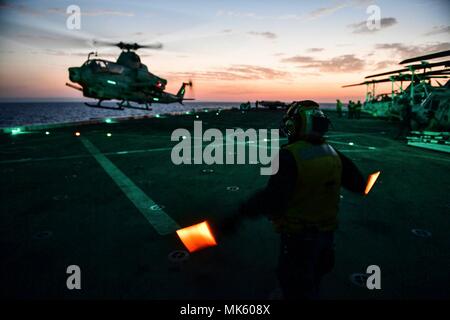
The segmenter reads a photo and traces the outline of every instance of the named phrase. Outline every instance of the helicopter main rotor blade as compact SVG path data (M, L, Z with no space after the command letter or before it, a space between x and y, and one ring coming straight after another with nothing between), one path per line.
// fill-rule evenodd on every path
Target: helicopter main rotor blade
M404 72L406 72L410 70L407 68L403 68L405 69L400 69L387 72L385 72L377 74L366 76L365 79L373 78L375 77L387 75L399 73Z
M155 44L139 45L138 44L138 48L151 49L162 49L163 47L164 46L160 43L155 43Z
M399 64L403 64L420 61L424 60L433 59L449 56L450 56L450 50L445 50L447 51L443 51L435 53L425 55L407 59L400 62Z
M368 76L365 77L365 79L373 78L375 77L393 74L397 73L406 72L413 70L417 70L430 68L439 66L443 66L447 67L450 66L450 60L445 61L433 63L424 63L405 66L405 68L391 71L377 74Z
M164 48L162 47L164 46L160 43L141 45L137 43L132 43L116 42L101 40L94 40L93 43L97 46L104 46L117 47L123 50L137 50L142 48L145 49L155 49L155 50Z

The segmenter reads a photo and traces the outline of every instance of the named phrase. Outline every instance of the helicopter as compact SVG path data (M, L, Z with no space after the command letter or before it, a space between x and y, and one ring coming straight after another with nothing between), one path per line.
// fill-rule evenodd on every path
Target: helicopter
M167 80L157 76L150 72L145 64L142 63L140 58L136 51L143 48L152 49L162 49L162 44L142 45L135 43L128 43L120 42L116 43L107 43L123 50L115 62L97 58L97 52L90 52L86 61L79 67L70 67L68 70L71 83L66 83L67 86L82 92L83 96L99 100L96 104L84 103L90 107L119 110L127 108L150 110L151 103L169 104L178 102L182 104L186 100L195 100L184 98L186 87L192 87L192 82L183 82L180 88L176 94L169 93L165 91ZM101 103L106 100L120 100L116 107L103 106ZM140 105L144 105L146 108L131 106L130 102L134 102Z
M412 108L413 119L411 121L411 127L415 130L425 129L430 130L448 130L450 127L450 80L450 60L435 62L427 62L430 60L450 56L450 50L439 52L420 56L404 60L399 63L401 65L409 64L400 69L371 75L365 77L366 81L360 83L347 85L342 88L364 85L366 85L366 97L363 110L377 117L383 117L391 119L401 119L405 104L399 102L407 100ZM375 87L377 83L391 82L391 93L380 94L375 95ZM395 84L400 82L400 87L395 91ZM405 88L403 88L403 82L407 82L410 84ZM439 85L437 86L432 86L432 79ZM382 76L390 76L387 78L378 79ZM372 90L369 90L369 86L372 86ZM436 71L436 67L441 68ZM416 64L409 63L420 62Z

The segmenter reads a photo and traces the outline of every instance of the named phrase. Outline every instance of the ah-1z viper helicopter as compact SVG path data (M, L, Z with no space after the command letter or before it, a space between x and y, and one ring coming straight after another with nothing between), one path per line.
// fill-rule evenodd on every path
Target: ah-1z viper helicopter
M192 87L192 81L182 83L181 87L176 94L169 93L164 91L168 81L149 72L147 66L142 63L139 56L134 51L143 48L158 49L162 48L162 44L148 45L143 45L118 42L120 43L108 43L118 47L122 50L116 62L108 61L103 59L91 58L91 55L97 56L92 51L88 56L87 61L80 67L72 67L68 69L70 81L79 84L80 86L75 85L71 83L66 83L67 86L82 91L84 96L91 98L98 99L98 104L85 104L92 107L121 110L125 107L139 109L151 110L149 106L153 103L159 103L166 104L178 102L181 103L185 100L195 100L184 98L186 86ZM120 100L117 108L101 106L103 100ZM130 106L130 102L134 102L145 105L145 108L135 107Z

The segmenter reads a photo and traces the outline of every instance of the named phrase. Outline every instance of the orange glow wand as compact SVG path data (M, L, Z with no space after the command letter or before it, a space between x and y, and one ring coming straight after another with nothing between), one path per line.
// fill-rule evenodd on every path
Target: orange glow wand
M177 234L183 243L189 251L189 252L193 252L204 248L217 245L217 243L212 233L208 223L205 221L198 224L183 228L176 231Z
M374 185L378 178L380 174L380 171L373 173L369 175L366 186L364 193L366 195L368 194Z

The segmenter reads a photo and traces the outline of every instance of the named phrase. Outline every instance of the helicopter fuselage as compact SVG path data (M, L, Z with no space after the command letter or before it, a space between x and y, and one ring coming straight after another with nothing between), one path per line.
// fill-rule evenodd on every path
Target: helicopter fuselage
M149 72L147 66L141 63L139 57L134 52L128 51L123 51L116 62L100 59L89 59L80 67L73 67L69 68L69 80L80 85L80 89L85 97L97 99L101 101L106 100L132 101L141 104L182 102L184 98L185 87L189 83L184 83L176 95L164 91L167 81Z

